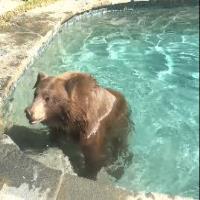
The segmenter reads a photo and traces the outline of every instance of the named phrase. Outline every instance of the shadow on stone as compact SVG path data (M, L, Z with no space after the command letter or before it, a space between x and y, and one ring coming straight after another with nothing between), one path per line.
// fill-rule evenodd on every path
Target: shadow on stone
M69 138L65 135L60 132L59 137L56 137L52 134L50 134L48 128L38 129L32 129L28 127L15 125L7 130L6 134L10 136L12 140L16 143L23 152L32 158L44 164L49 167L53 166L52 168L56 169L60 169L65 171L66 166L60 166L55 164L55 161L63 163L63 158L65 161L65 156L67 156L69 160L74 172L78 175L82 177L91 177L88 175L90 172L85 171L85 166L84 157L78 144L76 144ZM127 154L123 159L124 163L120 163L120 165L115 164L106 168L106 172L117 179L121 177L124 172L124 168L127 162L131 163L132 159L132 154Z
M23 126L14 125L14 126L7 130L6 134L10 136L12 140L16 143L23 152L29 155L34 155L34 157L38 155L38 159L35 160L40 160L39 155L40 157L43 153L46 154L51 154L53 149L61 149L62 151L63 152L56 151L58 152L57 158L58 156L63 157L63 154L68 157L73 168L74 172L81 176L82 175L82 171L84 167L84 159L78 147L78 145L74 144L72 141L65 138L61 134L61 137L55 141L51 134L50 134L48 129L33 129ZM46 161L47 164L50 161ZM50 155L46 156L49 158ZM56 155L51 155L54 156Z
M40 153L47 149L49 147L47 146L52 146L50 143L48 132L48 130L44 129L31 129L27 127L15 125L6 131L6 134L10 136L13 141L17 144L22 151L31 150Z

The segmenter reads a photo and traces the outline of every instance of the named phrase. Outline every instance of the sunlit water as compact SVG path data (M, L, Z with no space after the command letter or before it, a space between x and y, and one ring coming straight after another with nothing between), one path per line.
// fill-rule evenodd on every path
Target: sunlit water
M129 138L130 148L134 155L133 162L120 180L114 183L130 190L139 191L143 190L147 191L160 192L198 198L199 156L198 148L199 140L198 132L199 126L198 102L199 72L198 68L199 56L198 7L185 7L170 9L151 9L102 13L91 16L84 16L75 23L71 23L62 29L47 49L26 73L19 82L10 105L10 117L14 124L29 126L23 112L24 108L31 102L33 95L33 86L38 72L41 71L53 75L59 74L68 71L79 70L93 74L101 85L121 91L125 96L132 108L135 127L135 133Z

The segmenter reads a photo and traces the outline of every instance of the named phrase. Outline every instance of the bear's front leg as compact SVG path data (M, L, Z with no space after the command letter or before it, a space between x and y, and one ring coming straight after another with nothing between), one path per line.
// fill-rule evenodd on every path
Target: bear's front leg
M93 141L93 142L85 144L82 144L82 151L84 155L85 159L85 172L84 176L88 178L96 180L97 175L100 170L104 165L105 164L106 156L104 152L104 148L102 145L104 144L97 142L99 141Z

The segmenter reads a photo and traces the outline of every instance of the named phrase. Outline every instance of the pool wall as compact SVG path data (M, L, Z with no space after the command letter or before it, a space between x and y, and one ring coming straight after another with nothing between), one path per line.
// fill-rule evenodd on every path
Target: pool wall
M133 0L135 1L127 0L90 0L86 1L82 0L74 1L76 0L60 0L60 1L45 7L33 9L22 15L15 17L8 26L2 27L0 24L0 112L5 100L6 101L10 93L14 88L18 80L26 69L32 64L35 58L41 54L41 53L52 39L55 34L60 30L63 24L74 16L76 16L88 11L105 7L108 9L117 9L141 7L157 6L167 7L189 5L198 5L199 0ZM0 119L0 124L2 123Z
M199 0L137 0L133 1L127 0L92 0L88 1L80 0L62 0L48 6L28 11L28 12L13 19L9 25L5 27L0 27L0 199L16 199L16 195L22 200L24 193L31 196L31 199L66 199L68 194L73 199L125 199L129 200L134 199L187 199L189 198L173 197L166 195L150 193L130 193L120 189L113 188L112 186L98 183L66 174L58 170L53 170L34 161L24 155L8 136L3 135L4 131L3 114L2 109L7 101L9 101L9 96L15 87L17 82L24 72L45 49L49 43L62 27L64 23L73 17L88 11L105 7L108 9L121 9L137 7L159 6L166 7L189 5L197 5ZM23 164L28 166L28 170L23 169ZM26 172L29 179L23 179ZM46 177L45 184L41 177ZM13 165L18 167L13 171ZM40 169L41 174L38 174L38 169ZM34 180L32 183L30 179Z

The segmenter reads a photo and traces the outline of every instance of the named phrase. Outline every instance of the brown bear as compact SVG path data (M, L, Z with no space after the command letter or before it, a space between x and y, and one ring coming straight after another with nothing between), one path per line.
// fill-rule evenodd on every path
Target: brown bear
M102 167L107 165L117 159L120 153L127 149L127 138L129 131L129 115L127 103L123 95L116 91L99 86L94 78L90 75L86 73L74 72L67 72L62 75L54 77L39 73L34 88L35 88L33 104L25 109L26 116L31 124L40 123L47 125L53 134L57 135L61 132L71 137L79 146L85 158L85 168L87 172L87 177L93 178L95 179L98 172Z

